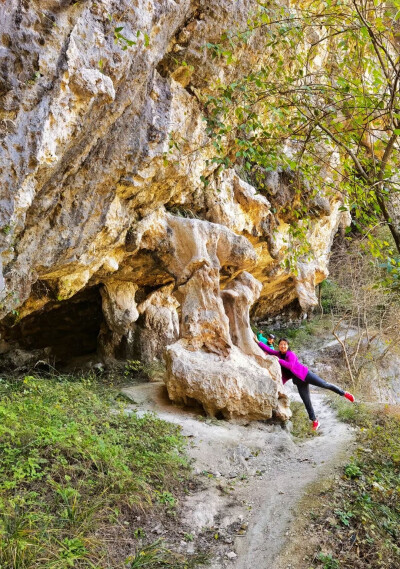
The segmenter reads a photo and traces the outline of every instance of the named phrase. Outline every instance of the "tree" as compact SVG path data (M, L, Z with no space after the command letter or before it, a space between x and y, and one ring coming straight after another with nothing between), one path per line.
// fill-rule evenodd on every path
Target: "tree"
M400 299L398 291L384 278L382 265L367 252L360 251L357 239L349 243L345 242L335 248L330 261L330 278L322 283L322 307L325 313L330 313L332 322L332 333L341 347L345 366L354 389L369 392L375 382L376 386L390 385L390 377L393 373L399 353L400 333Z
M239 79L227 85L218 84L206 103L208 130L218 154L213 160L226 166L238 163L255 176L257 184L261 189L265 172L279 168L289 168L300 189L307 181L315 191L341 191L344 197L344 207L351 211L353 222L364 234L374 254L378 257L389 244L377 238L373 228L380 224L388 224L396 249L400 254L400 205L399 146L400 124L400 0L306 0L284 7L272 2L260 2L257 13L249 17L247 29L239 32L227 32L219 44L208 44L215 57L225 57L235 64L235 46L264 38L265 54L258 66ZM301 215L306 215L306 207Z

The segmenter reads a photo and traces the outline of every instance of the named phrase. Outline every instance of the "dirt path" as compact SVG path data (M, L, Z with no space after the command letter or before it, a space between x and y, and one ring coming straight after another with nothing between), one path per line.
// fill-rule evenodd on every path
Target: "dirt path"
M252 567L267 569L277 566L279 554L290 536L296 534L296 528L291 525L299 502L306 490L316 482L334 474L336 466L343 464L352 446L353 432L349 427L338 421L332 409L325 404L323 396L315 393L313 399L315 409L322 425L320 435L296 446L284 462L277 463L271 473L271 477L255 487L253 499L257 506L253 514L245 540L238 540L236 551L238 555L236 563L231 565L235 569L248 569ZM291 567L299 569L292 561Z
M136 403L132 406L140 413L154 410L160 418L182 425L183 433L189 440L189 453L194 460L194 469L200 484L186 499L182 508L183 516L182 525L177 527L175 539L181 552L191 553L195 547L205 543L212 544L213 554L212 569L268 569L277 567L280 553L296 530L291 524L299 502L311 485L335 473L335 468L345 462L345 455L352 452L353 431L350 427L338 421L333 411L324 401L324 396L316 390L312 395L314 406L321 423L320 435L299 444L294 442L289 432L280 425L274 425L258 422L242 425L207 419L195 412L174 406L169 402L162 383L146 383L123 390ZM284 568L301 569L298 565L281 560ZM156 536L164 535L163 527L156 530ZM193 536L193 541L184 541L185 534ZM297 394L292 390L290 398L297 399Z

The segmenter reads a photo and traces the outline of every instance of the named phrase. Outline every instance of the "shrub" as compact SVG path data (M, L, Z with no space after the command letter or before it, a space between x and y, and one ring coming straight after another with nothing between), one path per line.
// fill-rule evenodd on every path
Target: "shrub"
M319 537L322 547L326 546L332 553L332 559L343 569L366 569L371 567L391 569L400 566L400 499L399 488L400 466L400 421L398 417L373 410L369 412L369 421L364 420L367 412L364 408L361 418L361 427L359 431L358 439L360 446L355 457L344 469L345 477L331 488L329 505L314 522L313 532ZM341 523L335 527L329 526L329 536L327 532L327 521L336 516ZM321 558L322 553L318 559L330 568L329 561Z
M324 313L337 312L344 312L353 299L351 290L342 286L338 283L331 279L327 279L320 284L321 290L321 305Z
M348 465L347 465L344 470L345 474L348 478L358 478L361 476L362 472L360 468L359 468L356 464L352 463Z
M334 559L331 555L327 555L320 553L318 557L318 559L323 565L323 569L339 569L340 566L338 561Z

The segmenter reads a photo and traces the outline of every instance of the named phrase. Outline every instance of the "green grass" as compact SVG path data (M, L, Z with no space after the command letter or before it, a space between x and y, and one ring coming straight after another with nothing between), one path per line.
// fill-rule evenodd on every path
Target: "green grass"
M123 403L117 402L113 391L88 380L28 378L0 381L0 569L66 569L72 567L99 569L126 567L125 561L110 549L110 534L114 543L125 538L132 516L152 509L169 510L176 504L176 493L188 470L187 461L183 453L184 441L178 427L148 415L126 414Z
M284 337L288 339L290 344L290 349L294 351L310 348L317 338L322 337L326 337L327 333L329 334L332 328L331 319L326 316L317 316L309 320L302 322L300 326L289 328L283 328L276 333L277 337L277 342L280 337Z
M291 433L296 439L312 438L313 437L318 436L318 432L311 430L311 423L304 408L304 404L300 402L291 402L290 407L292 412L292 416L291 421L293 425Z
M208 559L207 556L201 554L194 556L189 560L185 559L182 555L172 551L170 549L166 548L162 541L158 540L142 549L128 560L127 569L194 569L207 563Z
M329 510L325 509L318 518L313 520L313 532L319 538L322 550L330 550L328 566L327 556L320 554L316 558L318 562L314 567L323 568L335 566L341 569L393 568L400 566L400 424L399 409L385 407L370 410L364 405L353 405L353 413L340 411L342 418L360 427L358 436L359 448L349 463L344 466L341 481L333 486L329 492Z
M373 423L374 419L373 407L364 403L356 401L354 404L349 405L348 401L344 398L328 394L329 403L336 411L338 418L342 421L352 425L364 428L370 427Z

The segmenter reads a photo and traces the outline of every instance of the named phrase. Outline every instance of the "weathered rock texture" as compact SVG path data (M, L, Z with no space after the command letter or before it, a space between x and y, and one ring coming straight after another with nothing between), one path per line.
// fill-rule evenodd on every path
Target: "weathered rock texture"
M0 4L1 37L0 54L0 327L2 352L19 346L61 354L62 335L71 338L92 305L93 322L82 327L92 335L91 341L78 341L82 354L97 348L104 358L127 357L135 354L147 361L158 357L169 344L169 377L183 375L176 359L189 352L194 371L211 360L223 387L228 376L222 371L228 358L242 370L248 360L253 373L247 401L255 401L261 388L255 370L267 364L255 362L248 323L248 310L253 301L253 315L259 317L277 312L297 298L304 312L316 304L315 285L326 277L330 244L342 219L339 196L319 196L313 228L308 237L314 252L314 261L301 264L293 275L281 266L288 248L296 246L289 239L290 218L282 212L292 200L290 182L284 172L271 175L263 196L231 169L221 173L210 159L215 156L202 119L201 101L213 80L228 81L253 65L258 65L266 54L262 33L256 34L238 56L238 65L228 66L210 55L205 43L218 41L225 29L242 28L257 1L155 0L39 1L11 0ZM266 416L278 408L277 375L264 369L269 380L266 410L254 414ZM52 333L57 345L39 329L47 321L55 322ZM233 407L221 402L212 407L234 415ZM61 320L51 314L66 314L70 305L72 317ZM244 414L242 403L235 406L237 415ZM249 276L239 276L249 270L261 285ZM243 386L241 371L234 381Z
M101 290L103 312L108 331L100 336L101 344L104 351L104 355L110 357L117 356L116 352L120 346L121 342L125 336L129 342L133 329L133 324L137 319L139 315L138 311L136 307L135 296L137 289L137 285L132 283L133 282L110 279Z
M184 348L179 342L168 347L166 352L167 370L167 387L170 398L175 401L187 404L194 400L201 403L208 414L212 416L221 415L226 418L243 418L255 420L270 419L277 408L278 400L278 383L272 380L255 361L247 357L237 347L232 347L229 358L225 359L202 351L193 352ZM291 416L287 405L285 411L279 415L285 421Z
M178 311L179 303L173 295L173 291L174 285L172 284L161 288L150 294L138 307L138 311L141 317L137 324L137 337L136 342L140 359L146 363L150 363L154 360L162 360L165 347L179 339L179 318Z

